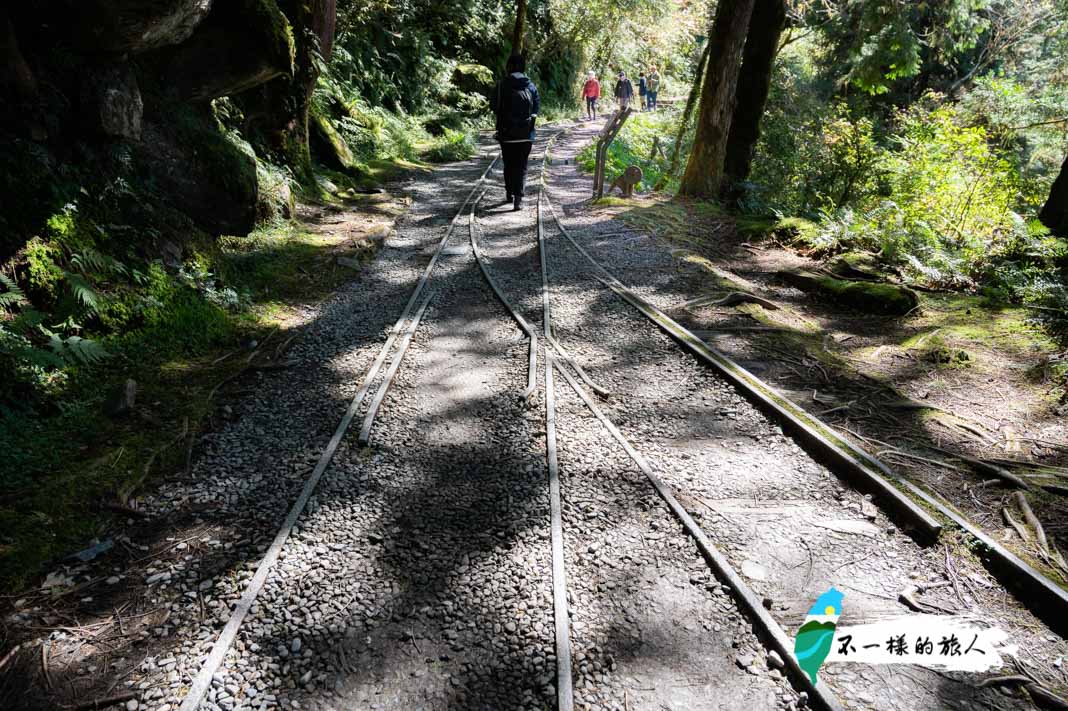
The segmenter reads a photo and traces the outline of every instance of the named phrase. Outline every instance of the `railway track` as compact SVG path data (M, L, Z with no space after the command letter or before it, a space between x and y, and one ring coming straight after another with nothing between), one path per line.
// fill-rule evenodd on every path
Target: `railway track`
M754 383L723 362L608 271L562 220L553 203L548 155L557 134L543 144L536 201L506 229L504 214L481 209L494 158L460 204L346 411L188 688L181 711L222 707L229 667L277 663L308 697L321 692L385 707L546 708L743 707L934 707L1005 700L998 692L932 674L904 675L830 670L818 687L794 663L790 636L811 602L844 568L862 592L847 592L846 609L875 617L893 611L896 586L940 571L941 554L887 530L906 528L925 544L939 534L939 521L889 486L874 460L818 438L803 440L881 502L889 516L869 516L862 492L846 488L733 389ZM308 617L318 632L308 644L294 636L292 601L302 594L300 556L310 556L346 581ZM1025 619L1033 652L1056 653L1065 645L1038 621ZM462 383L448 393L456 368L445 359L460 352L484 379L481 388ZM844 533L817 525L867 519L876 535ZM789 423L800 415L774 400L763 408ZM1012 605L991 606L976 594L973 609L995 616ZM763 571L754 551L790 559ZM449 242L466 219L469 251ZM362 416L356 449L344 443L351 424ZM469 426L449 438L452 407ZM504 324L510 318L526 338L524 351ZM277 658L256 652L279 642L288 649ZM462 586L478 588L490 578L484 592L458 593ZM241 632L247 619L255 619L255 633ZM760 477L732 477L756 469Z

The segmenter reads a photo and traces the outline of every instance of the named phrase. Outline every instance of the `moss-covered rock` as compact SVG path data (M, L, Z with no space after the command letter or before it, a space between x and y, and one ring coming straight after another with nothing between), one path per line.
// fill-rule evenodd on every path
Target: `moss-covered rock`
M167 63L167 83L173 95L182 101L205 101L242 92L284 75L292 75L295 55L295 43L291 25L274 0L217 0L210 14L189 40L175 50Z
M329 116L317 105L313 103L310 110L311 148L314 154L325 166L343 171L350 171L356 169L357 162L355 157L347 143L334 126Z
M854 281L816 274L805 271L783 271L776 274L783 281L805 291L814 293L860 311L891 315L906 315L919 305L919 297L915 292L905 287L893 284L861 281Z
M833 259L829 265L829 270L836 276L846 279L875 280L886 280L889 275L881 266L878 261L876 255L866 252L853 251L842 254Z
M141 180L150 185L159 199L189 216L199 228L213 234L246 234L255 226L258 186L255 158L219 131L212 117L188 107L179 107L171 117L172 124L146 123L136 155Z
M212 0L78 0L74 2L53 2L54 9L72 19L64 24L69 30L73 43L80 48L94 53L105 52L118 54L137 53L179 43L187 39L208 14L213 5ZM214 4L225 4L225 0L216 0Z

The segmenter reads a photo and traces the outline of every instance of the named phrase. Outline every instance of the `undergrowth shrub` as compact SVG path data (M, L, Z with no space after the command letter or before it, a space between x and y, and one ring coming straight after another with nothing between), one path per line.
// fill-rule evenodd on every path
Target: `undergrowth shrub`
M444 135L434 141L430 148L425 153L427 159L434 162L446 162L464 160L476 154L478 147L475 134L469 130L459 130L445 129Z

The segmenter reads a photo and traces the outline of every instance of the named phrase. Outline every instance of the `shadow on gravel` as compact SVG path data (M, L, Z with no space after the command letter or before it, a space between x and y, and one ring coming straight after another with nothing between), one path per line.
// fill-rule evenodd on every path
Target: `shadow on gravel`
M415 277L397 278L392 270L369 267L325 305L290 353L300 365L283 370L250 372L234 384L235 399L222 403L233 415L219 415L220 429L201 438L192 477L172 476L159 485L165 513L141 523L132 518L122 532L129 536L88 565L66 564L78 583L67 595L54 597L30 590L19 600L4 600L3 642L0 646L0 706L13 711L56 708L118 693L146 657L162 658L176 655L198 620L209 620L227 608L221 602L236 599L293 501L358 385L352 374L363 376L371 358L356 354L361 347L381 344L415 284ZM425 185L413 186L427 207L406 217L404 230L445 227L487 161L442 166ZM399 236L381 252L374 264L407 263L423 268L442 231L427 243L409 243ZM466 241L466 230L457 230L452 242ZM52 638L43 650L39 641L50 631ZM174 587L193 595L170 594Z

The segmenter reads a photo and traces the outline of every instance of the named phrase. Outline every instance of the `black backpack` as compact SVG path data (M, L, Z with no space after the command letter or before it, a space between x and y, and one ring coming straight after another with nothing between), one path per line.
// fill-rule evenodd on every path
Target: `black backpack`
M498 99L497 132L499 140L528 140L533 127L533 99L528 78L508 77L498 85Z

